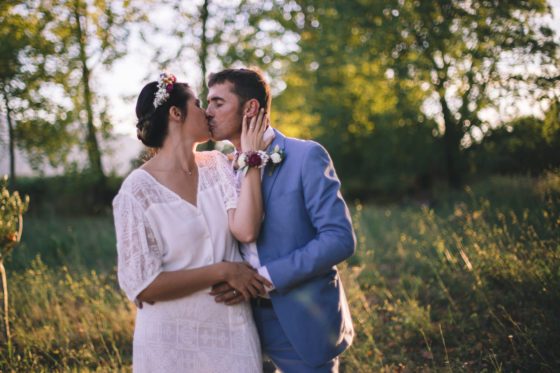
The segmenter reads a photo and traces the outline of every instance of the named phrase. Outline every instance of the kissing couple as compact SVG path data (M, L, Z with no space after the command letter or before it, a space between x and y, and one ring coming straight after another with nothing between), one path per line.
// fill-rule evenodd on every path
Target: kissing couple
M327 151L316 142L286 137L270 125L270 87L259 70L242 68L225 70L209 75L208 107L204 111L191 87L166 73L144 87L138 97L136 107L138 137L146 146L156 149L156 155L127 176L113 202L113 209L117 243L119 284L129 299L138 305L133 341L133 372L263 372L263 354L282 372L338 372L339 356L352 342L354 332L347 302L336 265L351 256L355 249L355 238L348 209L340 192L340 182ZM232 141L236 151L229 157L217 151L196 151L197 144L211 139Z

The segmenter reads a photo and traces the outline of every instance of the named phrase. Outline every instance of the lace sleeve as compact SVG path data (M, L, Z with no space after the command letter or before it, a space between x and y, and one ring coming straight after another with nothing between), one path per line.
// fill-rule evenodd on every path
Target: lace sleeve
M138 294L148 286L162 271L162 252L157 243L155 235L141 205L131 195L121 191L115 198L113 202L113 210L116 235L118 258L118 278L120 286L131 301L135 301Z
M237 207L238 194L236 188L236 176L234 172L233 168L229 160L223 153L216 151L216 165L219 176L220 183L224 199L224 202L227 210Z

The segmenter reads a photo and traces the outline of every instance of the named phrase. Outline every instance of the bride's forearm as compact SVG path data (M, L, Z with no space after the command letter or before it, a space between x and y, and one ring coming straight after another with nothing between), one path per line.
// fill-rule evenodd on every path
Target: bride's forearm
M166 272L160 273L149 286L145 288L136 298L142 302L155 302L175 299L187 296L203 289L208 288L217 283L225 281L227 277L226 270L227 263L221 262L199 268Z
M241 188L241 190L236 209L228 210L230 229L235 238L242 242L250 242L255 241L258 235L262 221L263 211L263 202L262 197L260 169L251 167L243 178Z

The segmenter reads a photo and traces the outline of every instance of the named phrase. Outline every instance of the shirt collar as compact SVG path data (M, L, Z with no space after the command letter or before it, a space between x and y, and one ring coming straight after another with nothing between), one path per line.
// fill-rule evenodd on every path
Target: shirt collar
M263 135L263 139L265 142L267 141L275 135L274 130L269 124ZM238 150L234 148L234 150L232 154L235 156L237 156L239 155L239 151ZM266 150L269 148L265 149Z
M263 140L266 142L267 141L275 135L274 130L270 125L269 125L265 131L263 136Z

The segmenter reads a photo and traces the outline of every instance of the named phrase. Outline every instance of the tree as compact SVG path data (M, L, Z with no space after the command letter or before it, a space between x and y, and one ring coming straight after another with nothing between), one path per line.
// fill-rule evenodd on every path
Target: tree
M558 74L556 69L558 44L554 41L553 31L544 23L543 16L550 14L550 8L545 0L522 1L476 0L438 0L434 1L395 1L387 3L382 19L392 33L385 52L394 62L398 79L410 79L430 93L434 104L439 106L436 118L440 121L449 183L455 186L460 185L462 173L465 169L462 150L472 142L472 135L476 132L487 132L489 125L481 116L482 111L498 104L500 98L511 96L537 99L539 94L548 88L542 80ZM364 31L372 29L377 17L373 14L363 18L359 24Z
M155 32L169 35L171 40L177 43L174 48L169 48L169 44L163 46L159 43L153 47L160 68L165 69L170 68L174 71L182 71L194 79L200 79L197 91L202 102L205 107L208 90L206 80L209 69L217 70L225 67L240 66L266 66L266 73L272 72L271 63L273 59L270 53L272 44L280 38L280 34L274 35L263 30L258 24L266 13L263 9L263 3L244 0L229 2L221 0L200 0L195 4L173 0L164 3L172 6L171 18L167 25L172 26L168 29L155 27ZM208 149L213 148L213 143L210 141L201 148Z
M44 162L45 154L51 165L56 166L63 162L74 142L69 126L73 117L64 107L53 102L44 92L50 84L51 94L55 89L51 78L45 69L49 56L56 52L53 45L42 33L49 21L41 14L39 1L12 1L3 2L0 8L0 109L4 112L8 129L9 154L10 158L10 183L13 188L16 179L15 160L15 146L26 150L33 166L37 167Z
M53 60L50 73L56 76L56 82L62 85L73 109L75 117L85 128L85 135L82 140L88 153L89 167L92 173L103 179L104 176L98 139L98 134L108 136L111 127L103 97L94 91L93 82L95 69L102 65L106 67L111 66L113 62L125 54L130 23L144 19L143 14L133 1L125 0L45 0L42 5L44 17L51 20L44 32L56 46L56 56Z
M166 33L177 43L174 47L156 45L156 58L161 68L171 67L189 74L196 79L200 79L198 90L201 100L204 104L207 94L206 79L208 71L235 66L259 66L268 74L278 78L282 69L279 59L285 58L291 51L285 38L295 37L293 33L275 21L274 1L260 2L244 0L231 1L219 0L199 0L196 5L175 0L165 2L173 6L172 19L167 23L172 26L168 29L158 28L154 31ZM194 67L195 75L191 75Z
M372 126L378 129L381 122L397 128L408 122L411 135L416 130L413 123L427 125L428 131L433 131L438 141L431 141L433 154L439 156L440 142L448 181L451 185L460 185L461 177L466 170L464 151L481 133L487 132L490 126L483 116L484 111L497 106L508 98L513 106L519 98L536 101L558 89L557 46L552 30L546 25L544 18L551 10L545 1L474 1L468 0L394 1L364 0L353 2L338 2L330 0L275 1L276 20L299 35L297 61L289 68L296 82L301 78L307 94L299 96L308 112L316 114L316 130L335 120L348 125L348 130L332 128L333 144L349 143L351 129L359 128L358 143ZM386 104L386 115L392 112L392 102L399 107L397 115L380 117L368 116L381 98ZM337 155L335 150L332 158L345 159L344 163L353 164L350 153ZM370 94L385 92L385 99ZM355 120L362 113L361 127ZM354 91L345 89L353 84L357 86ZM345 103L346 97L352 97L352 104ZM420 157L427 154L418 147ZM322 98L314 102L313 97ZM283 95L288 96L289 88Z
M386 40L381 27L362 34L363 29L355 27L360 18L382 9L383 2L368 1L368 9L355 10L356 3L314 0L297 1L276 1L269 11L251 18L255 27L265 27L272 32L295 35L295 47L286 48L285 55L271 54L275 63L280 56L280 71L284 71L280 77L286 88L273 101L273 117L275 126L290 135L316 139L329 150L348 196L367 197L373 191L407 191L438 168L438 150L432 135L434 123L419 111L426 94L409 80L403 81L394 78L387 58L372 49L381 49ZM369 43L363 44L367 36Z

